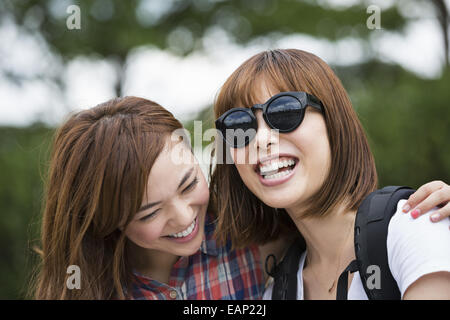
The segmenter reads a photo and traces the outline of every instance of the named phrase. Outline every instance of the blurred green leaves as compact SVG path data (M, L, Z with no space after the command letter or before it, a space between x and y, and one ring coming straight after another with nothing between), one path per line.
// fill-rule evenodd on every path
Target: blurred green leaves
M439 180L450 181L450 151L446 150L450 140L450 91L448 85L450 81L450 72L448 68L440 80L422 80L405 71L400 71L397 77L387 77L385 81L375 82L368 82L363 92L351 92L355 97L356 106L371 142L371 146L375 157L381 185L392 185L405 184L415 188L430 180Z
M58 0L46 1L26 0L16 1L6 0L6 7L10 8L18 24L33 30L37 28L45 39L49 42L56 51L69 58L79 54L89 54L94 52L105 57L113 55L125 58L130 48L150 43L162 49L173 49L178 53L186 54L201 47L201 40L211 28L219 27L227 32L232 39L239 43L246 43L257 37L273 34L278 36L296 33L301 33L334 41L347 37L367 39L370 32L365 23L367 4L363 2L341 10L319 5L313 1L283 0L230 0L226 1L190 0L86 0L70 1ZM401 31L406 22L395 5L382 12L382 25L384 30ZM81 10L81 30L71 31L66 28L66 18L70 15L65 11L70 4L78 5ZM181 31L185 33L178 41L170 41L174 34ZM39 23L30 18L30 14L39 14ZM186 33L191 39L192 45L186 46Z
M0 127L0 208L1 212L0 231L0 299L13 299L23 297L27 290L27 283L34 257L31 253L31 247L37 239L38 235L43 192L43 180L49 156L49 146L53 129L48 128L41 124L37 124L27 128Z

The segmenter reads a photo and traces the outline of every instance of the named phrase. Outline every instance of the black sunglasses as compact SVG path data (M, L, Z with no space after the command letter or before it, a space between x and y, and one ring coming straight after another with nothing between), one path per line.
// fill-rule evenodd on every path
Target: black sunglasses
M270 128L275 129L282 133L286 133L291 132L297 128L303 120L306 107L310 106L323 112L323 106L319 99L305 92L282 92L275 95L263 104L257 104L249 108L236 107L229 110L223 114L215 121L216 127L220 132L225 142L233 148L239 148L247 146L250 141L256 136L257 126L257 120L254 113L257 110L262 110L264 120Z

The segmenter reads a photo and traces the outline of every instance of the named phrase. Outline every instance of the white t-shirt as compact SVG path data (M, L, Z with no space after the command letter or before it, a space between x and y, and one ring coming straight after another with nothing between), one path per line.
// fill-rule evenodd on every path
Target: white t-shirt
M448 218L436 223L432 223L429 218L430 214L437 208L431 210L427 213L422 215L416 219L413 219L410 214L403 213L401 209L406 200L400 200L397 206L397 211L389 222L387 241L388 261L391 272L400 290L402 298L409 286L421 277L427 274L444 271L450 272L450 220ZM348 300L367 300L368 298L364 290L359 272L355 272L350 286L348 292ZM300 258L299 269L297 275L297 300L303 300L303 280L302 273L307 252L305 251ZM262 298L265 300L270 300L272 295L273 283L267 287Z

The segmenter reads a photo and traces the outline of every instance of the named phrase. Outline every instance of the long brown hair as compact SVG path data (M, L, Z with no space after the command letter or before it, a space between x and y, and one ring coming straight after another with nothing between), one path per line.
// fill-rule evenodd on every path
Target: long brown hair
M126 97L111 100L90 109L73 114L59 129L55 134L47 183L45 203L41 233L42 259L33 289L36 299L127 299L127 288L132 281L132 274L127 247L127 239L120 228L124 230L141 205L151 167L164 146L167 135L183 126L170 112L152 101L135 97ZM81 273L81 289L67 289L66 282L68 277L67 268L71 265L77 265Z
M348 209L355 210L367 194L376 189L377 179L375 163L362 127L345 90L340 81L329 66L317 56L301 50L290 49L266 51L255 55L243 63L227 80L219 92L214 105L215 118L234 107L250 107L256 103L261 103L258 98L259 90L258 85L262 79L278 92L293 91L304 91L314 95L321 100L324 106L324 115L331 151L331 167L325 182L318 192L309 199L305 205L304 217L311 216L324 216L342 201L348 201ZM234 164L217 164L211 178L211 204L217 208L218 218L217 234L220 239L231 237L233 244L240 247L251 244L261 244L274 239L286 230L285 227L294 228L284 209L278 210L267 206L254 196L241 179ZM218 150L218 157L226 157L229 150L224 143L222 150ZM226 163L224 159L217 163Z

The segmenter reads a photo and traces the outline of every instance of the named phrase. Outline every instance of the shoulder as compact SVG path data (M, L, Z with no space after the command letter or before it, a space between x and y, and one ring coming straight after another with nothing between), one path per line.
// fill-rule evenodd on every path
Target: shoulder
M229 240L224 243L219 243L215 237L216 221L213 215L207 213L205 219L205 237L201 249L205 253L210 254L208 255L222 256L221 260L229 262L232 260L237 260L240 267L246 266L248 268L253 268L260 267L260 263L261 257L259 249L256 245L240 248L234 248L230 240Z
M387 241L388 257L389 266L403 296L404 292L414 281L427 274L442 271L450 271L450 219L445 219L437 223L432 223L429 216L436 208L429 211L416 219L413 219L409 214L403 213L401 209L406 200L402 200L398 203L396 212L393 216L389 224Z
M129 290L129 295L127 292L128 299L135 300L155 300L168 299L169 295L169 287L158 282L145 276L134 270L132 274Z
M436 210L435 208L415 219L412 218L410 214L403 213L401 209L406 200L400 200L397 205L397 212L393 215L388 228L388 243L394 244L396 242L403 240L411 240L411 246L420 240L421 244L426 247L434 245L433 239L441 239L441 241L445 247L450 246L450 241L445 243L445 239L450 239L450 234L449 229L450 223L450 219L445 219L437 223L432 223L430 220L430 214ZM441 246L437 249L443 249Z
M202 251L208 253L209 268L213 273L217 274L221 282L226 280L231 296L235 299L261 299L264 287L264 278L259 249L256 245L240 248L233 248L230 240L223 244L219 244L212 236L208 241L204 242L206 250Z

